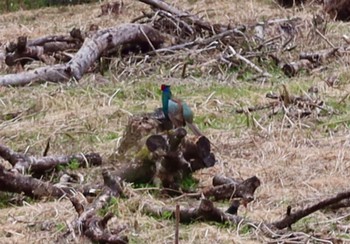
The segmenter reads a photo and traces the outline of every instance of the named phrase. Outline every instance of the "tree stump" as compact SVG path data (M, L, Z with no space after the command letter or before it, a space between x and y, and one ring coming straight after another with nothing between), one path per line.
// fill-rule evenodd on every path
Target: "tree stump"
M121 168L115 172L117 176L126 181L136 183L154 183L163 187L172 189L179 190L182 180L197 170L204 168L213 166L215 163L215 157L211 150L210 141L204 136L197 137L188 135L185 128L172 128L171 122L166 119L161 109L157 109L155 112L146 114L132 116L130 118L119 147L114 159L122 164Z

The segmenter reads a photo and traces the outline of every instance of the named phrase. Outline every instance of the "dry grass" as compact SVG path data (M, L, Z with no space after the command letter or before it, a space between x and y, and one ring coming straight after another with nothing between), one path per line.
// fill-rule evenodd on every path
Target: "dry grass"
M116 77L112 70L108 73L104 82L94 75L87 75L80 83L52 84L19 88L0 88L0 115L15 112L22 112L16 119L0 121L0 141L17 151L40 155L44 149L47 139L51 138L50 154L65 154L94 151L102 154L106 159L114 153L130 113L135 113L152 110L160 104L159 84L166 79L174 85L174 93L185 99L195 110L197 123L219 149L215 151L218 161L215 167L203 170L195 175L201 180L200 187L210 186L212 175L221 174L244 178L256 175L263 181L256 194L257 199L246 210L240 209L239 214L258 221L275 221L283 216L288 205L295 207L314 202L339 192L348 190L348 180L350 176L350 160L348 127L350 119L349 99L339 102L350 91L348 61L346 57L328 65L329 69L323 72L288 79L279 73L273 74L274 83L259 84L235 79L228 81L211 76L191 77L185 80L170 78L167 70L157 72L150 76ZM130 20L148 7L134 1L127 1L123 14L117 17L109 16L97 18L100 10L97 4L55 8L46 8L34 11L21 11L0 16L0 44L15 39L20 35L27 35L32 38L53 34L64 34L74 27L86 29L93 23L98 24L101 28L113 26ZM76 214L70 203L65 200L51 202L35 202L23 207L10 207L0 210L0 243L46 243L56 241L65 242L60 238ZM283 82L291 91L300 94L312 85L318 86L322 99L338 113L321 119L310 118L290 124L282 115L263 121L259 127L247 126L247 116L234 114L234 108L241 105L252 105L266 101L265 94L269 91L277 92ZM213 22L254 23L259 20L297 16L310 21L317 7L306 7L300 10L285 10L268 0L236 1L223 1L200 0L196 1L175 1L176 5L190 10L194 13L199 12ZM138 193L132 198L118 200L117 216L110 224L121 223L127 225L125 232L133 243L172 243L174 239L174 222L170 220L156 219L141 213L142 204L151 201L157 205L174 205L172 200L160 198L145 191L128 188L128 192ZM213 223L195 223L180 226L181 243L256 243L267 242L261 236L241 226L237 228L217 225ZM350 233L342 231L341 226L348 226L349 218L347 212L339 211L335 213L318 212L297 223L293 229L310 234L314 231L328 237L339 238L349 241ZM340 36L349 32L349 23L331 22L327 36L335 44L341 43ZM102 168L83 170L87 181L99 180ZM339 75L338 89L326 86L324 80L331 75ZM183 206L194 205L197 202L183 200ZM326 42L320 40L317 47L328 47ZM257 119L263 116L263 112L251 115ZM103 167L118 166L117 162ZM224 209L228 204L218 203ZM308 46L305 51L316 47Z

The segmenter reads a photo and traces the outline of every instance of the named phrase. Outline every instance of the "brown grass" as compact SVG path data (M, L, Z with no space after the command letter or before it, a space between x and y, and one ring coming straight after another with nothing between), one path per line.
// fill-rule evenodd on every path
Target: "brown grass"
M106 159L114 153L130 113L135 113L152 110L160 104L158 85L166 79L169 83L176 84L175 93L184 98L193 107L203 132L219 147L215 152L218 159L217 166L197 172L201 187L209 186L213 175L220 174L244 178L256 175L263 181L256 194L257 199L246 209L240 209L238 213L256 221L273 221L282 218L289 204L294 208L318 201L339 192L348 190L350 160L348 128L349 114L349 100L345 98L345 104L338 103L349 91L348 61L346 57L328 65L328 69L322 73L299 76L291 79L275 74L275 83L258 84L235 79L226 81L213 76L191 77L186 80L168 77L168 71L164 74L157 72L150 76L117 77L112 71L106 75L106 82L98 82L98 76L88 74L80 83L52 84L19 88L0 88L0 113L23 112L18 118L7 121L0 121L0 141L18 151L41 155L47 140L51 138L50 154L65 154L94 151L102 154ZM97 4L35 10L0 15L0 44L14 40L20 35L27 35L31 38L54 34L65 34L75 27L87 29L92 22L103 28L130 21L148 7L135 1L126 1L123 13L117 17L110 16L96 17L100 11ZM33 202L22 207L10 207L0 210L0 243L34 243L65 242L60 238L76 214L68 200L52 201ZM265 95L267 91L277 92L281 83L287 84L291 91L300 94L312 84L320 89L320 95L331 108L339 112L337 115L320 118L321 122L314 118L296 121L292 125L281 115L262 121L259 127L246 126L245 117L233 113L233 108L241 104L252 105L266 101ZM209 0L187 1L173 1L176 5L202 15L214 22L253 23L259 20L297 16L311 22L313 13L319 11L319 7L307 6L303 9L284 10L268 0L238 1L213 1ZM174 239L174 222L170 220L160 220L141 214L142 203L151 201L156 205L174 205L173 200L159 198L145 190L133 190L129 185L128 190L136 194L134 198L119 200L118 213L110 225L122 223L127 226L125 232L133 243L172 243ZM244 227L226 227L211 223L195 223L180 226L180 243L259 243L268 241L253 231L247 232ZM318 212L299 222L294 226L294 230L312 234L313 230L325 237L349 239L349 232L344 233L340 226L348 226L347 212L339 211L335 213ZM348 30L348 24L332 21L326 36L336 45L341 44L341 35ZM88 181L97 181L103 168L82 170ZM331 75L339 75L338 89L326 86L324 80ZM183 206L193 206L198 203L182 199ZM329 45L322 40L317 43L325 49ZM257 119L263 116L263 112L251 115ZM226 208L228 203L218 203L218 207ZM119 167L117 163L103 167ZM315 47L310 45L303 48L309 50ZM213 96L207 100L213 91Z

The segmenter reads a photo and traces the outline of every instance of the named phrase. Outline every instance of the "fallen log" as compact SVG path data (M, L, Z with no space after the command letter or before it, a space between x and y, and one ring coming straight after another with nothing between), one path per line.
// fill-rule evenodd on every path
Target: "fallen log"
M135 24L124 24L113 28L111 28L97 31L91 38L86 38L83 45L71 60L66 64L60 64L52 66L44 67L29 71L16 74L12 74L0 76L0 86L22 86L31 83L46 81L57 82L63 82L68 80L71 78L78 80L85 74L96 60L100 57L102 53L112 49L120 48L121 52L138 51L146 52L158 48L164 41L164 39L160 32L147 25Z
M65 195L70 195L71 193L69 189L65 189L58 187L54 186L50 183L41 181L30 176L25 176L15 172L12 172L6 169L0 164L0 191L12 192L19 193L23 193L28 196L38 198L43 197L47 197L60 198Z
M71 163L77 163L76 167L85 167L89 165L93 165L94 166L102 164L102 159L100 155L96 153L86 154L79 154L67 156L47 156L39 158L34 157L15 152L9 148L1 144L0 145L0 156L9 162L13 167L12 172L18 172L23 174L28 171L32 173L38 174L42 174L55 168L59 166L64 167Z

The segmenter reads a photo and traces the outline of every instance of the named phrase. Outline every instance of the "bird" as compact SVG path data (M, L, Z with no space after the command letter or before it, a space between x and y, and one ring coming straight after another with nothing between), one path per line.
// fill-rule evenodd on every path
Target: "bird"
M166 118L171 121L175 128L181 127L188 126L193 133L197 136L204 136L194 123L193 125L193 120L194 114L190 107L187 104L187 103L179 99L173 97L171 90L169 85L161 84L162 98L162 110Z

